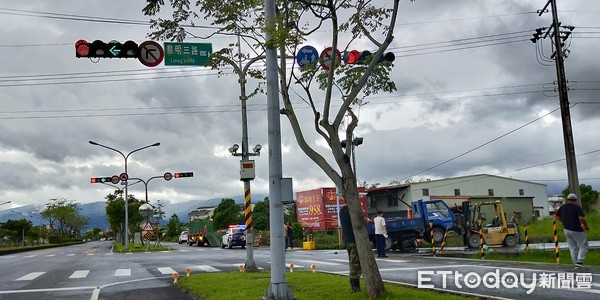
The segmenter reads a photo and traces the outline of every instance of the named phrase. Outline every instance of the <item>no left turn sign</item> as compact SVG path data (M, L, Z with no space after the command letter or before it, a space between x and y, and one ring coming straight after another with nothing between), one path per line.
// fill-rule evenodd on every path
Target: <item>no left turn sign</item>
M152 41L145 41L139 45L139 61L144 65L150 67L154 67L158 65L163 61L164 55L164 51L162 47L159 43Z

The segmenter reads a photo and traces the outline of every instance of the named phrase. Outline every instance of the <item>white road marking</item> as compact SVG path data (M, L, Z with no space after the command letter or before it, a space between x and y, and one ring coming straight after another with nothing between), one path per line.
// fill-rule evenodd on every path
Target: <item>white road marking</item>
M68 254L67 256L75 256L77 254L70 253L72 254Z
M220 270L211 266L205 265L200 265L196 267L206 272L220 272Z
M117 269L114 276L131 276L131 269Z
M91 256L96 255L93 253L89 253L86 255Z
M68 278L71 279L75 279L86 278L90 271L91 270L77 270Z
M25 258L32 258L37 256L35 255L28 255L30 256L25 256Z
M57 255L55 254L49 254L45 256L49 257L53 257Z
M106 255L113 255L115 253L110 252L112 253L106 253Z
M164 275L171 275L177 273L175 270L169 267L164 267L160 268L157 268L160 273Z
M342 264L338 263L334 263L321 261L307 260L300 260L303 262L307 262L311 264L319 265L323 265L338 266Z
M16 279L16 281L27 281L32 280L46 273L47 272L33 272Z

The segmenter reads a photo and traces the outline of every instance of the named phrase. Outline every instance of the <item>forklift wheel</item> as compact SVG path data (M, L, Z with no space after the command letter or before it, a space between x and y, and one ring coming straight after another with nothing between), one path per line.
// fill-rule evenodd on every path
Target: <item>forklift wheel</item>
M509 247L513 247L517 245L517 238L513 235L508 235L505 237L504 244L505 246Z
M479 248L480 246L480 235L474 233L470 235L468 239L468 247L471 248Z

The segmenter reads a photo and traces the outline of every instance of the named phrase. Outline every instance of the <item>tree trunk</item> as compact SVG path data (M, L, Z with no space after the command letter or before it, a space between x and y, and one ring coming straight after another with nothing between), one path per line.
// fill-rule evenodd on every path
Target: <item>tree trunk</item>
M358 253L366 289L367 295L371 298L377 298L386 294L385 288L372 250L372 245L365 226L365 220L358 193L356 179L350 165L342 167L342 192L348 207L357 246Z

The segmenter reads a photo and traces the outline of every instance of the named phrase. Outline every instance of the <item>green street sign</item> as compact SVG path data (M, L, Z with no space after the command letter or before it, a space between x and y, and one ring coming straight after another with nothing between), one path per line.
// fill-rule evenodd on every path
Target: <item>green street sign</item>
M208 43L173 43L165 42L164 45L165 56L164 60L166 66L172 65L179 66L206 66L212 52L212 44Z

